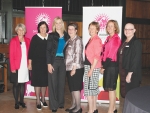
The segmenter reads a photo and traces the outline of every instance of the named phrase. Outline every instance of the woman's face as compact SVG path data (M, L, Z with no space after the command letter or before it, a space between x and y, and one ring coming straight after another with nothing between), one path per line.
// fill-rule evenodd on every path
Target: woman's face
M71 38L74 38L76 36L77 30L72 26L68 26L68 33Z
M45 24L42 24L39 29L41 34L46 34L47 28Z
M111 34L111 36L115 34L115 31L116 29L113 22L109 22L106 29L109 34L110 36Z
M92 37L96 35L97 35L98 31L96 28L96 26L92 25L91 24L88 30L89 30L89 35Z
M25 32L20 26L17 31L18 36L24 36Z
M59 18L57 21L56 19L55 26L56 30L61 30L62 28L62 22Z
M133 25L131 24L126 24L124 29L124 33L127 38L132 38L134 36L135 30Z

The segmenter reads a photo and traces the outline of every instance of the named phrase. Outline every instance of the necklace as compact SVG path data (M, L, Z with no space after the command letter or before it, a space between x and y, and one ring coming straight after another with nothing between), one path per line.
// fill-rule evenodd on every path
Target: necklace
M128 42L124 42L121 47L120 52L121 55L125 46Z

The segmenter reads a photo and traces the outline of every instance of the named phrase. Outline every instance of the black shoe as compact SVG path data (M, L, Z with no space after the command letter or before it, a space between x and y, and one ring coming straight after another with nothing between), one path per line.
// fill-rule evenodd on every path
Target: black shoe
M77 107L75 107L71 109L68 108L64 111L69 112L75 109Z
M62 109L65 107L61 106L58 108Z
M43 102L41 101L42 106L44 107L48 107L47 103L45 102Z
M82 113L82 108L79 109L79 110L75 112L71 111L68 113Z
M57 112L57 108L56 110L54 109L53 108L52 112Z
M15 104L15 109L19 109L19 104L17 104L19 103Z
M98 109L94 110L94 112L92 113L98 113Z
M114 113L117 113L117 109L116 110L115 108Z
M26 104L23 102L19 102L19 105L23 107L21 108L26 108Z
M38 104L37 106L37 110L41 110L42 106L41 108L41 104Z

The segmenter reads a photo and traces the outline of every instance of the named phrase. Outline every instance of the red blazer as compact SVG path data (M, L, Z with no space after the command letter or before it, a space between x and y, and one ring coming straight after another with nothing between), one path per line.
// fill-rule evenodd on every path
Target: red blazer
M94 59L97 59L98 61L97 66L96 64L95 68L100 68L101 66L101 57L100 57L102 49L102 42L100 38L99 39L98 35L97 35L93 37L90 41L85 51L86 56L88 60L91 64L93 63Z
M11 71L18 70L20 68L21 58L22 57L21 50L20 42L18 36L14 37L13 37L10 42L9 47L9 53L10 63L10 67ZM30 39L25 37L24 39L26 46L26 48L27 52L26 50L27 53L26 54L28 58L28 52L30 43ZM28 63L28 60L27 61Z

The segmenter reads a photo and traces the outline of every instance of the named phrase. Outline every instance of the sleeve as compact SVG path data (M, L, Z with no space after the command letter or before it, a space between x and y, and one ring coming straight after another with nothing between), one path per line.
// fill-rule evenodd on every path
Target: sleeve
M80 64L80 60L81 58L80 57L83 52L83 44L81 39L78 39L75 44L75 45L74 49L75 47L74 53L74 57L73 64Z
M52 37L53 39L52 35L50 35L48 36L47 45L46 52L47 64L52 64L52 54L51 56L52 50Z
M10 65L11 71L16 70L15 67L15 55L16 45L15 40L13 40L11 39L9 46L9 53Z
M31 59L31 61L34 57L36 44L36 40L35 36L33 36L30 43L28 55L28 59Z
M137 65L138 67L140 63L141 65L142 48L142 45L140 41L139 40L135 40L133 44L131 57L130 62L130 67L128 72L135 72L137 68Z
M94 59L95 59L99 60L100 58L100 57L102 50L102 42L100 38L99 38L95 40L93 46L94 55Z

